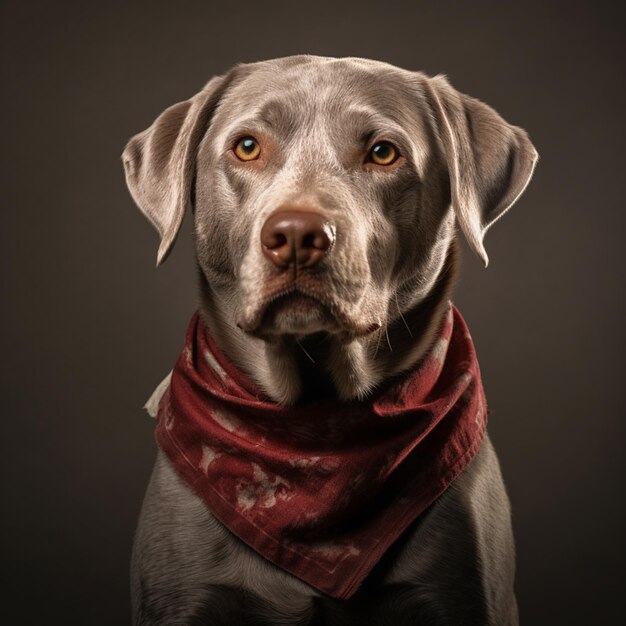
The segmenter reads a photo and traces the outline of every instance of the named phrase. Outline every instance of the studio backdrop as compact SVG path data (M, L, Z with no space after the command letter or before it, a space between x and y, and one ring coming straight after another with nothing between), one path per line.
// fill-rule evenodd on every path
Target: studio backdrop
M464 248L460 280L453 299L472 329L491 413L489 426L512 503L518 559L517 590L522 624L534 626L616 624L622 611L624 528L624 236L624 14L620 4L579 2L314 2L32 2L4 1L0 7L2 61L2 201L0 231L2 258L2 531L3 577L0 622L9 625L69 624L99 626L130 623L129 562L133 532L155 454L154 422L141 407L181 350L187 323L196 306L196 285L189 215L169 260L156 270L157 234L135 206L126 187L120 155L129 137L147 127L164 108L192 96L212 77L237 64L301 53L374 58L408 69L445 74L454 87L491 105L508 121L527 130L541 157L525 195L486 235L489 268Z

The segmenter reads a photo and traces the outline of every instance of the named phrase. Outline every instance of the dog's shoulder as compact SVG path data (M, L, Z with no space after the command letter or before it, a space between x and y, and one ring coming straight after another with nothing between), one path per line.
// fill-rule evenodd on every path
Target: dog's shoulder
M274 611L278 608L285 614L306 619L312 609L312 598L320 595L318 591L261 557L229 531L213 516L204 503L180 478L163 452L159 449L144 500L134 545L132 565L135 588L133 594L136 616L150 610L177 620L208 615L214 616L212 611L226 611L225 615L233 615L244 609L256 617L263 614L275 616ZM148 597L143 590L158 590Z
M405 587L414 595L414 601L420 603L419 597L446 599L446 606L431 607L438 613L454 616L458 609L459 615L474 616L468 623L509 624L509 616L499 616L499 612L515 605L514 592L511 582L514 574L514 542L511 524L511 510L498 459L490 438L486 434L476 457L438 500L408 528L392 549L385 555L372 575L384 587ZM455 590L463 590L458 598Z

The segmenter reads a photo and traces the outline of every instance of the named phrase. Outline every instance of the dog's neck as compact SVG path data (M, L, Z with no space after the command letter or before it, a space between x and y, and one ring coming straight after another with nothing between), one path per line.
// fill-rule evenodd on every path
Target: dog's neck
M386 326L364 338L345 343L328 334L318 333L299 340L292 336L282 337L270 342L247 335L234 324L235 311L227 296L215 294L199 267L200 287L200 313L223 352L239 369L245 373L276 402L287 404L302 403L323 398L349 400L362 398L389 377L409 369L424 355L433 342L447 308L458 272L459 254L457 243L452 239L445 261L429 293L413 306L400 314Z

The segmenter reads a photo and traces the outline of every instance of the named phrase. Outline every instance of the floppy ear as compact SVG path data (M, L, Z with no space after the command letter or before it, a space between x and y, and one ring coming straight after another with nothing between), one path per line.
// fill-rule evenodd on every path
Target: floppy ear
M122 154L127 185L136 204L156 228L161 239L157 257L157 267L165 260L174 243L191 197L191 189L195 167L196 150L207 128L212 114L225 90L232 82L236 69L240 66L236 66L228 74L213 77L200 92L188 100L173 105L160 114L150 127L130 139Z
M443 145L448 166L451 191L451 200L456 217L471 247L487 267L488 259L483 243L486 231L515 203L526 187L531 177L539 155L523 129L509 124L492 108L480 101L459 92L450 85L445 76L439 75L425 81L425 90L430 101Z

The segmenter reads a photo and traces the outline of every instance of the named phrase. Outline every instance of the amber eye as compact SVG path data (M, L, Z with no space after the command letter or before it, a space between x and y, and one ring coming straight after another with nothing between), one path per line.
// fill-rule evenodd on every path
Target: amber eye
M389 142L385 141L380 141L372 147L368 155L370 161L379 165L389 165L396 161L399 156L399 152L395 146Z
M260 146L256 140L252 137L248 136L240 139L237 143L234 148L235 155L242 161L249 161L257 159L261 151Z

